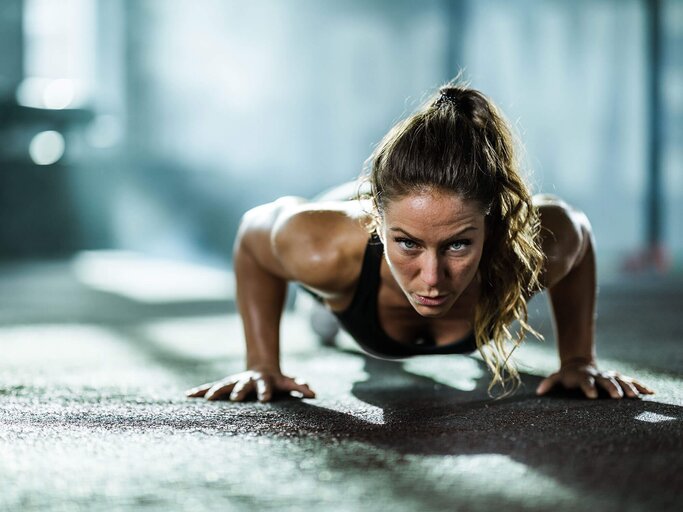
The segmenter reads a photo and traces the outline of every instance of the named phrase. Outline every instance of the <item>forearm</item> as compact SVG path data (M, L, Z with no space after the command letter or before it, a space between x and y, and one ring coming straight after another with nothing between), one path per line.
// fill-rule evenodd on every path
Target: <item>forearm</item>
M593 241L590 231L585 233L588 245L581 258L563 279L557 282L549 291L549 295L554 316L555 332L561 364L564 365L570 362L583 360L592 364L595 360L595 327L596 305L596 266Z
M242 241L235 251L234 266L237 289L237 303L243 326L246 345L246 360L247 368L265 367L279 371L279 328L287 291L287 281L263 268L254 256L247 243Z

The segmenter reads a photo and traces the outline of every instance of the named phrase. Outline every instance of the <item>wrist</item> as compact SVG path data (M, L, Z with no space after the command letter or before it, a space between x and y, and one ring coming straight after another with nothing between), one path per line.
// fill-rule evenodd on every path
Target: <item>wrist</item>
M273 373L281 373L280 365L276 362L272 362L248 361L246 366L248 371L253 371Z
M574 356L572 357L562 358L560 367L563 368L574 366L597 366L594 357L590 356Z
M280 371L280 362L279 351L265 350L257 350L248 346L246 353L246 368L249 370L256 370L260 371L271 370Z

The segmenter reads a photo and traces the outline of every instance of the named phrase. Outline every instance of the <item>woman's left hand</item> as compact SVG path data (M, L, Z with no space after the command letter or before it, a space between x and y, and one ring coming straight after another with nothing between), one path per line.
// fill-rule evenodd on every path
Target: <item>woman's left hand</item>
M537 396L545 394L555 386L560 385L567 389L581 389L588 398L594 399L598 397L598 386L606 390L611 398L618 399L623 397L638 398L642 394L654 394L654 391L634 379L613 371L599 371L594 363L577 362L563 365L561 369L541 381L536 391Z

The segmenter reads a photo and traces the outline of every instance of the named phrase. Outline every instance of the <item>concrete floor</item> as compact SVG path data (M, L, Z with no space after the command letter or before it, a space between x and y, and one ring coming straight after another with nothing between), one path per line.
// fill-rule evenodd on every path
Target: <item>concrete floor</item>
M3 265L0 273L0 510L223 510L448 511L529 510L578 511L680 510L683 494L683 322L683 281L653 281L603 286L599 302L598 351L602 365L636 376L658 392L645 400L584 400L568 392L538 399L532 393L541 376L555 370L556 358L551 335L545 343L530 341L519 353L525 388L511 398L494 402L485 395L488 377L479 359L460 356L431 356L390 363L361 355L347 336L340 337L341 349L321 348L308 325L305 302L287 314L283 324L284 370L307 379L319 396L314 400L283 400L269 404L236 404L185 399L182 390L243 368L243 345L239 321L229 298L198 294L164 299L163 293L144 297L113 288L96 290L77 264L57 263ZM537 327L550 334L545 300L534 300L531 309ZM186 274L178 270L174 279L162 278L167 291Z

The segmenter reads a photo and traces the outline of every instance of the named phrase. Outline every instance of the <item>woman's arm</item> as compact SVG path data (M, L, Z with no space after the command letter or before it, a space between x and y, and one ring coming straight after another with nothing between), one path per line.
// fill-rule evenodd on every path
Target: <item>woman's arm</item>
M189 397L202 397L212 400L228 397L235 401L241 401L255 393L260 401L269 401L275 392L282 391L297 392L306 397L313 398L314 394L306 384L283 375L280 368L280 351L279 328L287 291L287 282L292 279L273 250L272 238L275 226L284 209L304 201L297 198L284 198L275 202L254 208L244 215L239 228L234 248L234 266L237 288L237 303L243 326L246 345L246 371L215 382L205 384L186 392Z
M212 383L208 383L188 391L186 395L214 400L229 396L230 400L241 401L255 394L260 401L269 401L277 392L294 392L309 399L315 396L307 384L281 374L279 328L285 300L288 281L296 281L310 288L328 300L338 300L351 292L358 275L367 234L358 220L363 211L359 204L339 202L309 203L300 198L287 197L251 210L244 216L239 229L234 251L234 263L237 286L237 303L243 326L247 352L246 371Z
M270 369L280 372L279 349L279 327L286 297L287 283L291 279L273 253L271 241L272 229L283 206L271 203L251 210L245 214L236 238L233 261L236 280L236 290L238 311L241 317L246 343L246 364L249 369Z
M548 264L545 278L547 282L549 297L553 312L555 331L561 365L564 366L573 362L580 361L591 364L595 364L595 347L594 343L597 287L594 245L591 227L585 215L576 211L569 211L567 206L559 206L542 208L540 213L547 220L542 220L542 228L546 231L543 245L548 258Z
M613 399L624 396L635 397L640 393L651 394L652 390L632 379L615 372L598 371L595 354L595 327L597 286L594 241L591 226L586 216L581 212L573 209L558 199L546 197L539 201L539 210L542 226L542 244L547 260L543 281L547 289L552 308L560 361L560 370L542 381L537 390L537 394L545 394L557 383L569 388L580 388L590 398L597 398L597 385L605 389Z

